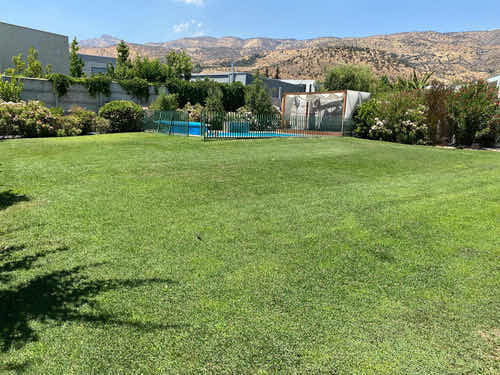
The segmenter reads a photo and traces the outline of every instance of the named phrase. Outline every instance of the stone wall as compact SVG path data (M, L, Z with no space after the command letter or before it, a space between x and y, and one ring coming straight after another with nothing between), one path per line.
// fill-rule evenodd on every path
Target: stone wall
M49 107L61 107L65 110L69 110L72 106L77 105L92 111L98 112L99 108L110 101L119 100L129 100L146 107L157 98L154 87L150 87L150 96L148 101L140 101L130 95L117 83L113 82L111 85L111 96L109 97L99 94L95 97L90 96L84 86L80 85L72 85L65 96L58 98L54 92L52 82L45 79L22 78L23 84L23 90L21 94L21 99L25 101L34 100L39 100ZM3 80L9 80L9 77L2 77Z

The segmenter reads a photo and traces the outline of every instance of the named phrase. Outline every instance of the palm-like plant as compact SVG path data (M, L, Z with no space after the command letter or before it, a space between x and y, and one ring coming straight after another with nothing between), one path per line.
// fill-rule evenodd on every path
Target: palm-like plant
M430 79L435 72L430 72L426 73L419 77L414 69L413 74L410 79L406 79L399 77L397 83L396 81L395 87L400 90L419 90L423 89L427 86Z

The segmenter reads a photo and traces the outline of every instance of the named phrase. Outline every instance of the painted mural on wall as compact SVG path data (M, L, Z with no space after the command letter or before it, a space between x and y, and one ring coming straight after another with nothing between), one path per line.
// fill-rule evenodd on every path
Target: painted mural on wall
M285 121L289 123L291 127L311 130L334 131L339 131L341 127L342 123L344 100L345 93L342 92L338 93L333 93L297 94L290 94L285 97L284 116ZM304 117L308 118L304 121Z

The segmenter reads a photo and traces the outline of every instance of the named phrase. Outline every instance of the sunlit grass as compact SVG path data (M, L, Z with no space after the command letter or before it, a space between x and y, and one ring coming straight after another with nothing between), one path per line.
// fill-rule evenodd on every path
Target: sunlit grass
M198 374L202 373L225 374L497 374L499 370L500 289L499 270L500 240L500 153L450 150L374 142L345 138L202 142L198 139L148 134L124 134L73 138L2 141L0 145L0 372L37 374Z

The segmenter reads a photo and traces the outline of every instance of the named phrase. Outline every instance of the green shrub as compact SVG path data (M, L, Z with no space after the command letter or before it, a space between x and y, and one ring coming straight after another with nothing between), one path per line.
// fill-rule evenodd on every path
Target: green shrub
M10 81L3 81L0 74L0 99L7 102L19 102L21 99L21 93L23 89L23 82L18 78L14 77L14 76L10 78Z
M74 106L70 108L69 114L79 119L80 123L79 127L84 135L90 132L95 131L97 115L92 111L86 110L79 106Z
M81 122L80 118L74 115L70 115L66 116L62 116L58 118L59 125L56 132L58 136L77 136L83 134L81 126Z
M206 111L214 113L220 113L224 112L223 98L223 94L221 89L217 87L214 87L209 89L209 94L206 100L205 107Z
M58 106L59 107L53 107L49 108L50 112L55 116L63 116L64 114L64 110L63 108Z
M50 110L38 101L29 101L31 102L21 104L21 112L18 124L18 135L31 138L36 137L48 137L55 136L58 128L58 118L51 113Z
M0 103L0 136L15 135L19 135L19 129L21 121L21 116L23 109L24 103Z
M78 115L74 114L67 116L60 115L61 109L49 109L42 103L38 101L29 101L31 102L9 103L4 103L0 104L0 135L14 135L31 138L40 137L67 136L74 136L83 134L84 130L83 126L85 126ZM74 112L81 114L84 110Z
M355 114L353 131L356 136L372 139L411 144L425 144L429 143L429 134L426 119L427 108L421 91L411 91L407 92L395 92L383 98L374 98L362 104Z
M51 111L40 102L36 101L12 103L4 103L0 105L0 132L4 135L16 135L24 137L46 137L55 136L59 125L58 116L51 113Z
M367 66L357 65L342 64L333 68L328 72L324 83L324 87L327 91L342 90L352 90L368 92L372 91L377 85L377 79L371 69Z
M450 87L438 81L433 81L430 88L425 91L425 100L427 107L427 113L426 115L429 128L429 140L431 144L443 143L447 143L450 135L449 130L448 111L448 107L451 95L453 94L453 89Z
M111 79L107 76L102 74L98 74L82 80L82 84L86 87L89 94L90 95L95 97L98 93L100 93L108 97L112 96L111 95Z
M490 138L487 134L494 130L489 130L498 107L498 94L496 88L483 81L479 81L465 84L457 91L451 95L448 110L448 117L452 134L454 135L456 144L468 146L475 142L479 143L484 142L489 143Z
M99 116L109 120L110 122L110 132L114 133L119 132L127 132L142 131L142 122L144 115L143 109L138 105L129 101L113 101L106 104L99 110Z
M479 144L484 147L494 147L500 143L500 114L496 114L495 116L491 118L486 127L484 127L476 133L475 140Z
M221 89L223 93L223 104L225 112L233 112L245 104L245 88L239 81L231 84L224 84L206 80L197 81L191 82L179 79L169 79L166 83L169 93L177 94L179 107L183 107L190 103L194 105L198 104L205 105L210 89L217 87Z
M173 111L177 110L178 106L177 95L175 94L160 94L155 101L150 105L150 109L154 110L165 111Z
M226 112L234 112L239 108L245 105L245 86L240 82L235 82L231 84L219 84L223 94L223 105Z
M408 78L397 77L399 78L397 80L392 86L394 89L402 91L417 90L422 90L428 86L428 83L434 72L429 72L425 73L420 76L419 77L414 69L413 74Z
M98 116L96 119L95 126L95 130L96 132L101 134L110 133L111 131L111 124L109 120L105 118Z
M257 76L254 81L250 85L246 87L245 98L245 106L247 106L253 114L258 115L267 115L273 113L273 107L271 99L261 79Z
M60 73L53 73L47 78L52 82L53 86L53 89L56 94L58 97L62 97L66 95L71 85L75 83L74 79L70 77Z
M119 81L119 83L124 90L130 95L140 100L147 101L149 98L149 90L150 84L144 79L136 77L130 79L124 79Z
M353 116L354 121L353 130L353 135L357 137L364 138L369 138L370 130L375 123L375 119L381 115L379 105L382 103L377 99L373 98L358 106Z

